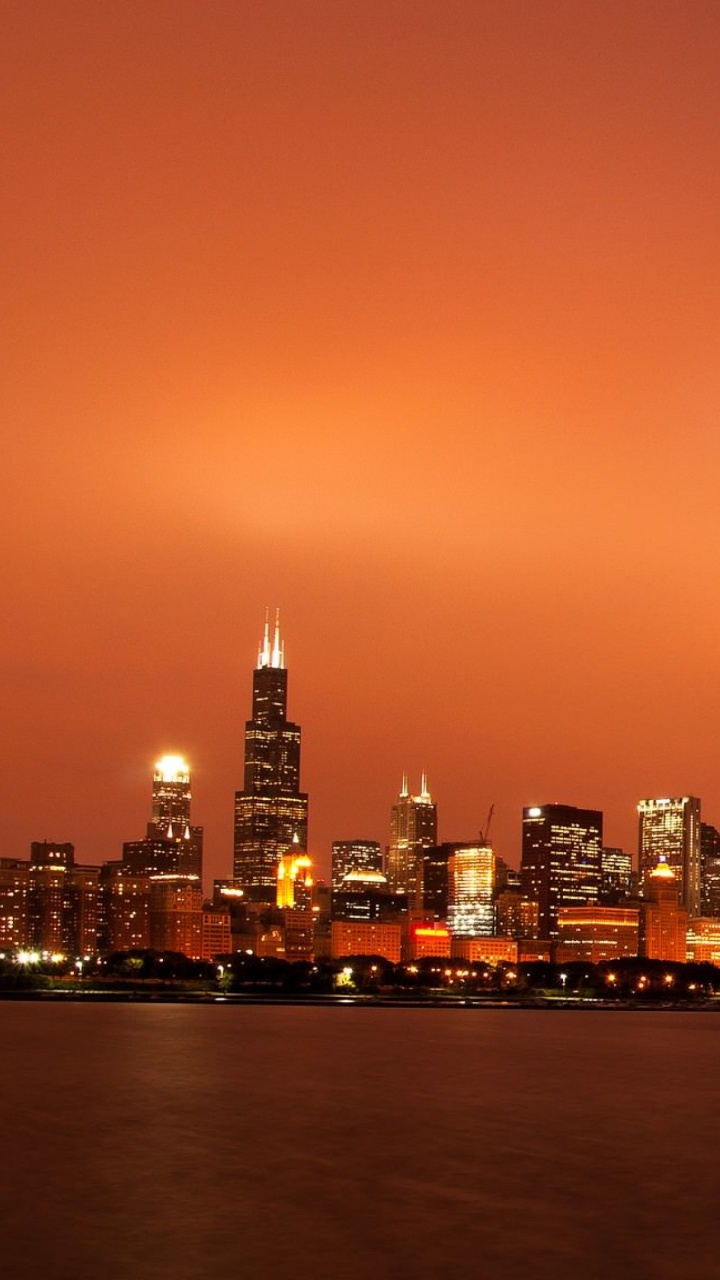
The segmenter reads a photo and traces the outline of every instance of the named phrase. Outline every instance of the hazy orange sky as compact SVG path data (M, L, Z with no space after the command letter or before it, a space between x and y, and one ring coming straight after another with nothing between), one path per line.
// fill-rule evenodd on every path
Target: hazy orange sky
M707 0L4 0L0 17L4 359L3 553L4 575L1 855L26 857L31 839L74 840L80 861L119 857L122 840L139 837L149 816L151 765L166 750L185 752L194 769L193 820L205 824L208 878L231 871L233 791L242 784L243 732L265 607L280 605L290 674L290 714L303 726L303 784L310 794L310 850L326 863L332 838L388 838L389 810L406 769L415 788L426 767L443 839L473 839L493 802L496 851L518 865L521 806L553 800L604 809L606 842L634 849L638 798L691 792L703 798L703 819L720 824L717 758L718 550L720 214L720 5Z

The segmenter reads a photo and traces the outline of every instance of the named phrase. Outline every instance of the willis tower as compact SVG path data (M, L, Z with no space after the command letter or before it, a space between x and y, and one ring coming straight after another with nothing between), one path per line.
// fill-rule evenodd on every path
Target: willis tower
M234 878L244 889L246 898L252 901L275 902L279 858L292 851L305 852L307 847L308 796L299 790L301 728L287 719L287 674L277 612L272 645L267 617L256 668L253 674L252 717L246 724L244 786L235 796Z

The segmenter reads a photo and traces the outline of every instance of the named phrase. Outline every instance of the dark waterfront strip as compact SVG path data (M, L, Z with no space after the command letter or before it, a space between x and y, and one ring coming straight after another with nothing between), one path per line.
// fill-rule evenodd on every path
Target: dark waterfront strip
M223 1005L230 1007L252 1006L307 1006L318 1008L406 1009L487 1010L523 1010L605 1012L720 1012L720 1000L716 998L688 1002L674 1001L632 1001L546 997L496 1000L477 998L419 997L359 995L292 996L282 993L276 995L253 993L220 995L213 993L170 991L165 992L81 990L0 990L0 1001L25 1001L47 1003L187 1004L196 1006Z

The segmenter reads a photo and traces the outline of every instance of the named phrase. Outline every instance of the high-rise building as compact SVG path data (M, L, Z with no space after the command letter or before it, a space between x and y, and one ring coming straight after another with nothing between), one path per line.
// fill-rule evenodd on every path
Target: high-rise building
M692 917L700 915L701 901L700 856L700 801L697 797L685 796L676 798L646 799L638 803L639 825L639 873L642 881L655 868L661 858L676 876L681 904Z
M152 791L152 818L149 833L163 836L183 833L190 823L190 808L191 796L189 767L183 758L179 756L167 755L157 762L154 769Z
M151 947L156 950L177 952L192 958L200 958L202 954L203 939L202 934L203 912L202 889L197 877L167 874L150 877L150 899L149 914Z
M448 900L448 862L455 846L448 841L437 846L432 846L422 851L422 899L423 911L425 915L438 921L445 922L447 918Z
M274 637L271 645L267 618L256 669L253 674L252 715L245 728L245 761L243 790L235 794L234 877L250 900L275 902L278 866L281 857L291 852L307 852L308 796L300 791L300 727L287 719L287 676L278 618L276 618Z
M27 879L27 925L26 944L39 951L69 955L83 955L97 950L99 881L99 868L75 865L73 844L45 841L32 843Z
M407 777L403 777L401 792L391 811L391 833L386 865L386 875L391 889L397 893L406 893L411 903L422 905L422 856L424 850L436 845L437 839L437 812L428 789L426 776L423 772L420 795L409 795Z
M24 947L28 941L29 864L18 859L10 858L0 858L0 951L13 950Z
M453 938L464 937L493 936L494 931L495 856L490 844L455 844L448 861L448 927Z
M703 917L720 917L720 833L714 825L701 822L701 908Z
M332 918L339 920L381 920L398 921L408 916L408 900L406 894L394 894L390 891L386 877L379 871L349 871L338 890L332 894Z
M190 806L191 798L189 766L181 756L167 755L154 765L152 788L152 818L147 824L145 839L123 843L123 863L136 875L193 875L199 880L202 874L203 828L190 824Z
M104 863L100 870L101 921L100 926L100 949L104 951L126 951L150 948L150 878L148 874L136 873L123 861Z
M312 890L314 881L311 858L306 854L292 852L281 856L277 869L276 904L279 908L294 908L300 910L312 910Z
M365 871L382 872L382 851L380 843L372 840L355 839L357 840L340 840L332 842L332 869L331 882L333 891L338 890L346 876L351 872Z
M684 963L687 958L688 911L680 904L680 880L662 854L657 865L645 873L642 886L644 902L641 913L640 953L647 958Z
M602 847L601 852L601 873L600 900L602 904L610 906L618 904L632 893L633 880L631 856L619 848L611 847Z
M101 940L105 948L121 950L143 947L180 952L195 957L201 956L202 868L203 828L191 825L190 767L182 757L168 754L156 763L153 774L151 819L147 824L145 838L123 843L122 863L107 863L102 869Z
M557 804L526 807L523 812L521 879L524 898L538 902L538 936L542 939L557 939L557 914L559 907L598 903L601 877L602 812Z

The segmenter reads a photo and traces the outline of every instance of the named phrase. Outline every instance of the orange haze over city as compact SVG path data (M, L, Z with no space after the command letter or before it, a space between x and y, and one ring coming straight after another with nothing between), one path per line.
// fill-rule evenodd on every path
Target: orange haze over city
M289 715L303 726L302 787L310 793L310 851L326 872L333 838L389 839L389 811L406 771L414 791L426 769L442 840L476 838L492 803L495 852L518 866L521 806L555 801L605 810L605 842L635 851L637 801L644 796L699 794L705 820L720 824L718 665L719 263L720 5L692 0L5 0L2 13L4 321L2 856L27 857L30 840L74 841L79 862L115 859L149 820L152 764L167 751L185 754L193 769L193 821L206 827L206 880L231 873L233 794L243 783L243 734L266 607L280 607L289 676Z

